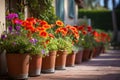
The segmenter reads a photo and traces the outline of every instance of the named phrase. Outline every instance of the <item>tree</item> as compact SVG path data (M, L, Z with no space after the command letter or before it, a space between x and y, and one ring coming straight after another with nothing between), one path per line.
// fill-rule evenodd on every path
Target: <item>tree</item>
M118 33L117 24L115 11L115 0L112 0L113 9L112 12L112 16L113 28L113 41L116 42L118 41Z
M84 0L84 8L89 9L95 9L99 7L100 7L100 0Z
M75 0L75 1L78 5L79 8L83 8L84 7L84 3L83 2L85 1L81 0Z
M108 1L110 0L104 0L104 8L107 8L108 10Z

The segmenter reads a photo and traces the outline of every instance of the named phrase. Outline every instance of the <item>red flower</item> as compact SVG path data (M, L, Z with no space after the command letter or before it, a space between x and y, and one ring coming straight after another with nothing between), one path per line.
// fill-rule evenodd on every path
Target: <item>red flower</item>
M77 29L80 31L84 29L84 28L83 24L82 26L78 26Z
M31 18L27 18L27 20L25 20L33 24L36 24L36 19L32 17Z
M90 26L88 26L87 29L88 32L92 32L92 27Z
M98 32L94 30L92 33L94 37L98 37L99 35L99 33Z

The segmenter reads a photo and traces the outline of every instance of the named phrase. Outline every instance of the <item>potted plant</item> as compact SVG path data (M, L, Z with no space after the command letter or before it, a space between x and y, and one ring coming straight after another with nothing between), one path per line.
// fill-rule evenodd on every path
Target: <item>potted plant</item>
M58 47L57 51L57 55L55 63L55 68L58 69L65 69L65 66L67 53L66 52L68 51L64 50L67 48L65 48L67 41L65 41L63 37L65 37L67 31L64 30L66 30L64 26L64 24L61 20L57 20L54 25L53 23L52 26L52 30L51 31L54 35L57 41L57 49Z
M90 55L90 51L92 48L92 44L93 46L92 41L93 38L91 34L92 32L93 31L91 26L87 26L85 23L84 25L78 26L77 27L78 31L79 29L79 35L81 36L79 40L79 44L78 45L83 47L83 51L82 60L83 61L89 60L91 53Z
M2 37L1 37L0 38L0 75L3 75L7 73L7 69L6 60L6 51L3 49L2 44ZM4 23L3 25L0 21L0 25L1 29L4 29ZM0 33L0 37L1 35Z
M42 57L46 55L45 54L49 53L47 51L46 45L47 45L48 32L46 31L50 28L52 27L46 22L46 21L31 17L32 18L28 18L24 21L23 22L22 26L28 31L28 36L31 38L30 41L32 44L31 51L30 55L31 54L30 66L29 71L29 75L32 76L39 76L41 72L42 62Z
M54 38L52 34L49 35L52 37L50 38L49 42L48 41L47 48L49 52L48 53L45 57L43 57L43 61L42 61L42 73L54 73L55 72L55 61L56 61L56 54L58 49L57 47L57 39L55 37ZM51 35L52 35L52 36Z
M28 78L29 62L29 58L30 58L29 54L31 51L31 45L29 41L29 39L26 34L27 34L25 30L24 29L23 30L21 26L22 20L18 19L18 15L15 13L10 13L12 14L8 14L6 17L7 21L7 30L4 31L1 36L1 46L6 52L6 58L7 64L8 74L10 78L17 79L23 79Z
M41 44L41 40L40 42L39 38L32 38L31 41L32 45L33 44L35 45L31 46L31 50L32 50L30 54L30 58L29 71L29 76L39 76L41 74L42 60L43 55L46 54L46 50L44 49L43 45L39 45Z
M82 62L83 52L83 48L84 50L82 43L84 40L84 34L83 33L84 29L84 25L80 25L82 26L73 26L76 27L79 33L79 37L80 36L78 40L77 39L77 43L75 45L76 50L77 49L75 61L75 64L80 64Z
M75 61L77 50L78 52L78 47L75 45L78 44L79 37L79 33L76 27L70 25L66 25L66 27L68 30L67 35L65 36L69 37L69 41L68 41L70 45L71 43L71 47L68 49L70 49L70 53L67 55L66 66L74 66L75 65Z
M91 53L90 52L93 47L92 38L91 33L90 35L87 31L83 38L82 44L83 48L84 48L83 53L82 61L88 61L90 58Z
M69 52L70 46L68 46L72 44L68 42L70 41L68 40L67 42L67 39L59 38L57 39L58 45L57 43L58 48L56 60L55 67L57 70L65 70L66 62L67 55Z

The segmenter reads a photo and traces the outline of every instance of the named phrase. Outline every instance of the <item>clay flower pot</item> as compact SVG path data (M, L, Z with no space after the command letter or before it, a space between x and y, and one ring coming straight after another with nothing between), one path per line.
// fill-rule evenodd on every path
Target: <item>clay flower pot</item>
M73 67L75 65L75 61L76 53L75 51L72 51L72 53L67 55L66 66Z
M4 75L8 72L7 71L6 58L6 51L4 51L0 53L0 75Z
M83 51L82 61L87 61L91 58L89 58L90 53L90 49L85 48Z
M56 55L56 51L50 51L48 55L44 57L43 56L42 65L42 73L54 73L55 71L55 65Z
M9 78L17 80L15 79L24 79L28 78L29 62L29 60L30 56L27 54L6 54L7 66L8 70L8 74Z
M56 59L55 68L57 70L65 70L66 63L67 51L63 50L64 51L57 51L57 55Z
M98 48L96 47L94 47L93 50L93 56L91 57L96 57L98 52Z
M75 64L80 64L82 61L83 50L80 50L76 53Z
M39 76L41 73L42 59L42 58L39 54L37 55L31 55L30 63L29 70L29 76Z

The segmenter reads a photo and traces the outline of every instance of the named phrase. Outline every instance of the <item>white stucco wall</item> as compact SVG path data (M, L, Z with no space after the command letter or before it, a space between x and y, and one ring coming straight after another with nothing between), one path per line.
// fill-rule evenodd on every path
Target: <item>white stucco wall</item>
M0 35L5 28L5 0L0 0ZM1 25L4 24L4 26Z
M5 28L5 1L5 0L0 0L0 23L1 21L0 28L0 35ZM4 25L4 26L2 25L3 23Z
M1 22L0 27L0 36L1 34L5 29L5 1L5 0L0 0L0 24ZM7 71L6 65L5 52L1 53L0 54L0 76L2 73L2 75L6 73ZM4 26L2 25L3 23L4 25Z

